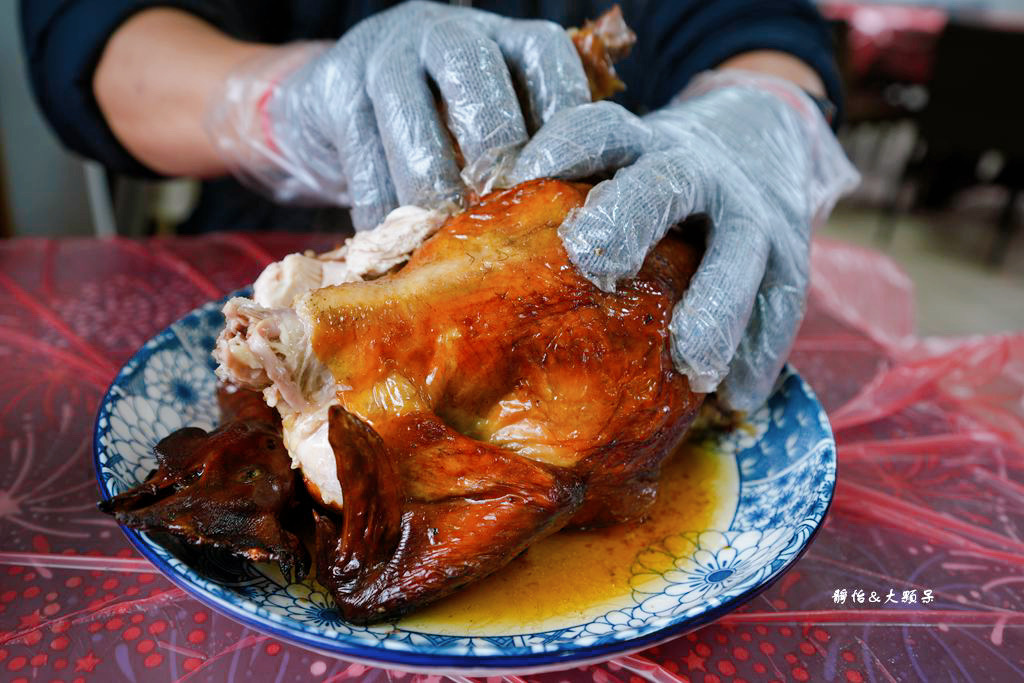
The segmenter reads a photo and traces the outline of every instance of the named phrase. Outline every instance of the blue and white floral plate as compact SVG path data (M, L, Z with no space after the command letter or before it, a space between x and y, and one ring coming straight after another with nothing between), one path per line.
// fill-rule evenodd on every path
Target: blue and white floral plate
M488 674L549 670L580 665L643 649L712 621L763 591L796 561L821 524L832 498L836 474L835 445L826 414L810 388L792 369L786 368L768 404L737 429L705 436L704 448L724 459L726 473L710 529L684 529L645 551L671 555L657 570L647 570L639 560L630 571L648 573L645 580L611 604L604 602L573 623L572 615L554 621L556 627L500 629L493 633L425 628L404 622L364 627L342 623L328 592L311 577L300 583L290 582L275 567L196 554L173 554L146 534L124 529L129 539L166 577L207 606L263 632L322 652L390 668ZM214 364L209 354L223 322L221 300L196 309L146 343L121 370L101 403L95 428L94 459L103 498L109 498L141 482L156 465L152 447L168 433L187 425L212 429L216 414Z

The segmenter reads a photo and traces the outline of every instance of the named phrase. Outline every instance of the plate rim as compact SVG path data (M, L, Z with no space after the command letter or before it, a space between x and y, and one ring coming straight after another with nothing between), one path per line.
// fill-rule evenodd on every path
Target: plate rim
M118 524L131 545L156 568L161 575L187 594L218 613L261 633L331 657L353 659L374 666L383 666L417 672L439 672L456 670L463 674L497 675L503 672L534 673L560 670L643 650L683 635L717 620L764 592L784 575L801 559L821 530L833 504L838 476L838 460L834 434L827 413L810 384L787 362L780 374L792 374L825 417L823 425L829 439L830 465L835 472L821 516L793 555L765 580L701 613L642 635L564 650L509 655L441 654L352 643L275 624L213 594L204 587L192 582L155 553L139 531ZM248 288L242 288L216 300L210 300L192 309L145 341L119 369L100 400L93 429L93 467L102 500L110 500L99 455L105 451L101 444L102 420L109 420L111 400L125 374L136 365L136 359L154 340L167 334L175 335L173 326L213 304L221 304L234 296L243 296Z

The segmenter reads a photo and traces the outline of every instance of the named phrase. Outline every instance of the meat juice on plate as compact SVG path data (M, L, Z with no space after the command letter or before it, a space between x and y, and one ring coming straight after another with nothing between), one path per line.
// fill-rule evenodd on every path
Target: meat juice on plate
M494 635L536 632L584 623L613 609L632 604L631 592L638 582L636 562L641 552L668 537L690 531L728 528L737 503L738 473L734 457L685 443L663 466L656 502L646 520L590 530L564 530L533 545L503 569L447 598L407 616L398 625L404 629L432 633L468 635ZM666 556L655 552L647 555L663 558L667 566L646 568L661 571L669 570Z

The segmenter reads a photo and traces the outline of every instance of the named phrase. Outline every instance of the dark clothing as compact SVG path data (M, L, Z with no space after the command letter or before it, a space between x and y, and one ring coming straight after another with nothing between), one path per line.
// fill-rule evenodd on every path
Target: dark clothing
M62 140L69 148L99 161L115 172L154 177L154 173L132 157L115 138L100 112L92 92L92 75L108 38L132 13L154 6L177 7L198 15L236 38L279 44L300 39L336 39L361 19L397 3L377 1L306 0L302 2L252 0L22 0L21 17L32 85L41 107ZM616 67L628 89L614 99L637 113L661 107L697 73L712 68L734 54L757 49L773 49L793 54L815 68L824 81L831 99L839 104L840 88L827 27L809 0L618 0L627 22L639 36L633 54ZM198 229L277 229L307 226L313 215L310 210L274 206L229 179L206 184L199 208L187 227ZM609 0L477 0L472 6L515 17L544 17L566 26L579 25L587 18L594 18L613 3Z

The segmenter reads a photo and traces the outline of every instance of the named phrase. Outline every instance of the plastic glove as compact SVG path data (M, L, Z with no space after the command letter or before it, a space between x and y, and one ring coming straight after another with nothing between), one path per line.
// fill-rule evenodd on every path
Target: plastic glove
M610 102L587 104L559 113L524 147L508 180L514 182L545 176L581 178L620 168L613 178L596 185L583 205L558 230L573 263L597 286L611 292L618 280L636 275L647 254L670 228L692 214L706 214L712 220L706 252L686 294L674 310L670 327L673 362L698 392L718 391L720 400L734 411L751 411L765 402L786 359L803 314L808 283L811 223L824 219L839 196L857 184L858 177L812 99L788 81L736 69L703 73L667 107L641 118Z
M293 44L238 69L229 79L207 118L207 130L237 174L265 189L281 202L309 201L352 206L353 221L358 230L373 227L398 205L413 204L433 208L460 202L465 191L447 123L469 167L494 166L503 150L517 150L527 139L528 122L534 130L561 110L589 101L589 87L580 59L566 31L553 22L509 19L485 11L425 2L410 2L371 16L348 31L337 43ZM443 121L427 78L436 83L448 121ZM525 118L513 81L528 95ZM479 163L486 155L492 164Z

